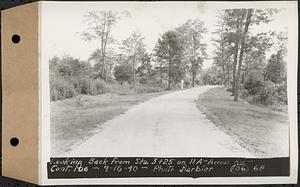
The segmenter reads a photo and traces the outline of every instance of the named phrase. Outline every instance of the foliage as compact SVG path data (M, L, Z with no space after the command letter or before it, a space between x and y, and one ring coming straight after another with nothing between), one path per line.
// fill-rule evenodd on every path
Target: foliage
M108 81L112 78L112 74L111 74L114 64L117 59L117 55L112 48L108 48L106 52L105 59L106 59L104 64L102 61L102 54L101 49L97 49L92 52L88 60L90 62L88 63L94 64L93 69L93 71L91 77L94 79L102 79Z
M258 99L257 97L256 102L261 103L267 105L271 105L275 103L278 96L276 90L276 84L271 81L265 81L263 87L259 90L258 95Z
M119 65L114 68L114 76L117 81L121 83L125 82L132 83L134 78L133 75L134 77L134 70L133 70L131 65L127 63L124 63Z
M164 33L161 38L158 39L158 42L155 48L155 52L159 62L163 68L165 74L166 73L168 77L168 89L171 89L171 84L177 82L183 78L184 74L184 70L185 70L182 63L181 64L182 56L182 46L181 46L179 41L178 34L174 31L169 31L165 33Z
M106 82L108 74L107 76L108 69L107 64L107 46L115 41L111 35L111 31L116 22L123 17L129 17L130 15L128 11L119 12L115 11L89 11L85 16L85 22L87 27L86 31L82 32L81 36L83 40L88 41L96 40L100 42L100 49L96 50L96 54L100 60L98 63L101 64L97 67L99 67L100 72L98 72L98 76L99 74Z
M179 39L182 46L183 51L182 60L187 69L187 71L191 74L192 80L191 86L195 86L195 81L200 69L201 69L204 61L207 57L206 50L207 44L204 43L204 36L207 32L207 30L204 26L204 22L197 19L193 20L189 19L182 25L175 29L178 33Z
M50 95L52 101L59 100L67 99L79 95L83 94L90 95L95 95L109 93L114 93L123 95L126 94L134 94L155 92L159 92L165 89L153 79L152 81L148 81L143 84L138 84L135 89L132 84L133 80L133 70L131 65L126 63L122 63L114 68L114 78L119 82L113 81L106 81L100 78L94 76L97 71L97 63L92 68L89 63L81 61L72 57L68 56L61 57L63 58L54 57L50 60L49 64L50 74Z
M50 61L50 92L52 100L58 100L72 97L83 94L94 95L107 93L126 94L132 94L154 92L159 92L165 89L179 88L183 79L185 88L202 84L209 84L230 86L236 102L239 97L251 98L254 103L270 105L287 103L286 92L286 58L287 32L253 32L253 28L272 21L272 16L280 10L274 9L227 9L220 11L216 25L215 38L211 39L215 48L210 59L213 63L212 67L202 70L203 65L208 58L206 51L207 47L206 41L207 31L203 21L199 19L190 19L178 26L161 34L152 52L148 51L143 34L138 31L132 32L129 36L119 43L112 37L112 30L119 20L130 16L129 12L101 11L91 11L86 13L85 20L86 30L80 34L84 41L96 41L100 44L90 55L86 62L66 55L60 58L54 56ZM269 57L270 50L273 54Z
M50 92L52 100L59 100L67 98L71 98L79 93L87 93L88 87L88 81L89 77L87 76L90 71L90 66L89 64L79 60L80 59L75 59L69 56L65 56L60 59L58 57L54 57L49 61L50 77Z
M138 84L135 89L137 94L147 93L160 92L164 90L162 87L152 85L148 84Z
M246 79L243 85L244 87L244 89L246 89L248 94L251 95L255 96L256 95L263 89L265 85L264 84L264 80L258 75L253 73L249 75Z
M135 84L137 80L136 74L136 70L137 68L141 63L141 62L143 59L146 52L144 41L144 37L142 35L139 31L134 31L129 37L122 41L122 44L120 48L122 50L127 63L130 64L132 70L131 71L133 74L132 80L129 81L133 81L133 84Z
M271 56L265 69L265 70L264 74L266 79L271 81L277 84L283 83L285 81L286 77L286 70L285 63L283 60L283 55L280 51L279 53L271 55Z
M204 72L202 78L204 84L213 85L218 85L222 84L222 77L220 73L220 68L219 68L215 66L214 66L210 68L205 71Z
M231 90L234 96L234 100L238 101L238 97L251 98L252 102L268 105L286 104L286 72L286 63L284 59L286 53L287 37L287 33L283 32L277 33L273 31L256 33L252 32L251 27L272 21L272 16L280 10L277 9L227 9L222 11L218 18L216 34L218 35L218 38L213 40L216 48L213 54L214 66L220 71L212 71L212 69L205 72L204 83L215 84L223 84L228 87L231 83L232 88ZM267 60L267 52L274 51L276 52ZM221 78L221 82L217 81Z
M137 76L139 80L138 80L140 84L146 84L154 81L155 82L156 80L155 75L159 73L155 72L154 67L152 64L152 56L150 54L146 53L142 56L141 61L141 63L139 67L137 69Z
M244 97L252 96L252 102L254 103L258 103L266 105L279 105L277 104L286 105L287 103L287 88L285 83L277 84L269 80L266 81L262 79L255 79L254 77L251 77L245 82L244 87L245 91L246 89L246 93L244 93Z
M51 100L60 100L68 98L71 98L78 94L76 92L76 91L74 88L74 87L71 82L66 80L62 78L57 78L55 81L51 82L50 90L50 94Z
M110 91L110 86L103 80L99 79L95 79L90 81L89 92L87 92L91 95L94 95L103 94Z

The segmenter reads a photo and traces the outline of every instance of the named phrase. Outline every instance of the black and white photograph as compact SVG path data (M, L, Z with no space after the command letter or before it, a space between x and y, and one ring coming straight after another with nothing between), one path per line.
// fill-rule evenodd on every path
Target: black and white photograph
M49 149L50 157L178 157L251 158L258 159L279 158L289 158L294 150L291 146L291 137L297 127L296 118L291 118L296 100L292 81L296 82L297 54L297 2L270 2L244 3L222 2L85 2L44 3L42 10L41 50L43 63L47 64L49 112Z

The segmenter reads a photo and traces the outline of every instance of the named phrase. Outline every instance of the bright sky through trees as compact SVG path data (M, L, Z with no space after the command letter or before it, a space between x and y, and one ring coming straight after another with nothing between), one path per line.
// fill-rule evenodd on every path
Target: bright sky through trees
M208 58L203 64L205 68L210 66L212 62L211 56L214 47L211 41L214 35L216 21L219 9L224 8L233 8L250 7L240 3L212 2L207 3L187 2L170 2L126 3L117 2L113 3L77 2L63 2L59 3L48 2L44 2L42 9L42 35L43 51L47 60L56 55L60 56L67 54L86 61L90 55L99 45L96 41L88 42L81 40L80 33L86 29L84 22L84 16L87 11L98 10L110 10L121 11L128 10L132 16L118 21L112 31L112 36L120 43L134 31L138 31L142 33L145 38L145 43L149 52L151 52L157 41L160 36L167 31L181 25L189 19L194 19L198 18L205 23L205 26L208 30L204 41L208 44L207 50ZM287 11L283 10L272 18L275 20L267 25L262 24L258 27L252 27L254 32L266 32L270 30L279 31L285 31L288 25L287 16ZM283 7L285 2L274 2L274 7ZM258 7L256 3L255 7L258 8L270 8L270 2L267 7L262 4Z

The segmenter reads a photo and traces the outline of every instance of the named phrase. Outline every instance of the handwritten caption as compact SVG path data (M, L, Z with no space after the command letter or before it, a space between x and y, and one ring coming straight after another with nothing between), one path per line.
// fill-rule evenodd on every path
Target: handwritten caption
M48 178L94 178L117 177L195 177L212 177L257 176L289 176L289 159L257 159L235 158L159 158L139 157L135 158L129 157L130 158L118 157L92 157L88 158L77 157L69 158L51 158L48 164ZM276 169L276 164L280 168L277 172L271 169Z

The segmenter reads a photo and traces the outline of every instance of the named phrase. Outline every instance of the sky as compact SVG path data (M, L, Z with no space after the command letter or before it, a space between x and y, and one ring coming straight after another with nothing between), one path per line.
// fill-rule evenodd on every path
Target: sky
M80 33L86 30L86 26L84 22L84 16L87 11L99 10L130 11L131 18L124 18L118 21L112 29L112 35L116 40L120 42L125 39L134 31L140 31L145 38L145 43L149 52L151 52L159 37L165 32L175 28L190 19L200 19L204 24L208 31L204 38L204 42L207 43L207 52L210 58L204 62L204 68L209 67L212 63L212 52L214 48L211 40L216 37L213 33L216 29L215 25L217 20L217 15L221 9L230 8L242 8L251 7L263 9L273 7L286 9L274 16L272 22L266 25L255 26L251 28L253 32L265 32L270 30L283 31L288 28L288 6L290 2L277 1L279 2L238 3L236 2L147 2L79 2L42 2L41 27L42 36L41 41L42 52L46 60L54 56L60 57L66 54L82 60L87 60L94 49L101 47L98 41L89 42L81 40Z

